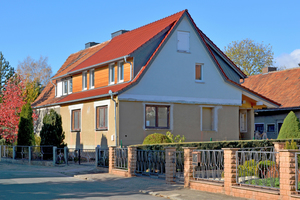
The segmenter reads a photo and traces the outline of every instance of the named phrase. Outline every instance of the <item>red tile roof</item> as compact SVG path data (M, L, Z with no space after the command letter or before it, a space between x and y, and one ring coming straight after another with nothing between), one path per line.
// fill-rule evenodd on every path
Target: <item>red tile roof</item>
M257 75L249 76L242 85L256 92L274 100L274 101L278 102L282 105L281 107L300 107L300 68L293 68L295 69L290 69L282 71L272 72L267 73L269 74L261 74Z

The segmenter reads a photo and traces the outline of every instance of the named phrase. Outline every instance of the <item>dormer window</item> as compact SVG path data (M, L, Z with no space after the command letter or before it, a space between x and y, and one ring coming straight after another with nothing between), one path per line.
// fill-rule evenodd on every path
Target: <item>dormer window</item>
M64 80L66 81L63 81L63 95L67 95L68 93L68 80Z
M87 71L85 71L84 73L83 71L82 78L82 86L83 90L87 90Z
M124 80L124 62L122 61L123 62L119 62L118 65L118 82L123 82Z
M94 88L94 69L93 69L91 70L90 71L90 89Z
M114 64L111 64L109 67L109 84L114 84L115 80L115 73Z
M71 77L68 81L69 85L68 83L69 89L68 93L70 93L68 94L72 93L72 88L73 90L72 85L72 79Z
M190 34L189 32L181 31L177 31L177 51L182 52L190 52L190 45L189 47L190 40L189 42L190 38Z

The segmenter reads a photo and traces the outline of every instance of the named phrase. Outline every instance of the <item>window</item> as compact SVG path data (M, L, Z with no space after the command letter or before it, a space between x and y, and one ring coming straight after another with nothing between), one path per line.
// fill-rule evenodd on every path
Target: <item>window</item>
M189 32L178 31L177 34L177 41L178 39L177 46L177 50L183 52L190 52L189 47L189 41L190 35L189 37Z
M267 124L267 132L275 132L275 125L273 124Z
M171 128L170 127L170 118L169 116L170 106L156 105L146 105L145 108L145 128L167 129Z
M63 81L63 93L65 96L68 92L68 80L64 80L66 81Z
M255 131L259 131L257 132L263 133L264 131L264 124L258 123L256 124L255 125Z
M87 88L87 72L83 72L82 78L83 84L83 90L86 90Z
M94 88L94 69L93 69L91 70L90 71L90 88Z
M243 132L247 132L247 110L241 110L240 113L240 131Z
M195 67L195 80L198 81L203 81L203 64L196 64Z
M73 78L69 79L69 91L67 92L72 93L72 79Z
M79 109L75 110L72 110L71 123L71 130L74 131L80 131L81 129L81 110Z
M277 125L278 133L279 133L283 123L282 122L278 122L278 127Z
M108 128L108 117L107 110L108 106L98 106L100 107L96 107L96 129L99 130L107 130Z
M201 128L200 126L201 131L215 131L218 129L215 126L215 122L214 117L215 119L214 112L215 111L214 107L201 107Z
M119 62L118 71L118 82L120 82L124 81L124 62Z
M115 77L114 64L111 64L109 67L109 84L114 84L115 80Z

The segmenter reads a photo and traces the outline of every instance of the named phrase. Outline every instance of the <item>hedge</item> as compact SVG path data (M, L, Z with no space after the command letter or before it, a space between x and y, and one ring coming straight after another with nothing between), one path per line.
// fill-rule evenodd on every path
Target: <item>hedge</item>
M177 152L178 151L183 151L182 147L197 147L197 149L204 149L215 150L225 148L249 148L262 147L266 147L273 146L273 142L282 142L291 141L291 139L284 139L280 140L274 139L270 139L268 140L243 140L223 141L219 141L199 142L193 142L173 143L164 143L160 144L144 145L141 144L137 145L129 145L132 147L137 147L138 149L147 150L164 150L166 146L167 147L176 147ZM299 146L300 142L300 139L294 139L294 140Z

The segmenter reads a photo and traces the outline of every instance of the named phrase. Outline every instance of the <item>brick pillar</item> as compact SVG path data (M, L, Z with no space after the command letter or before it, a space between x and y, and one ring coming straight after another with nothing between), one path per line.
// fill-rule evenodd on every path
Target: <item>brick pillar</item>
M136 166L137 156L137 148L135 147L128 147L128 177L136 176L135 175Z
M274 146L274 152L278 152L283 149L284 149L285 143L286 142L273 142ZM276 164L279 164L280 157L279 159L279 153L275 155L276 160Z
M176 163L175 161L176 157L175 153L176 149L176 147L167 147L165 148L166 162L165 170L166 178L166 182L167 184L171 184L175 183L174 178L174 174L176 171Z
M295 153L300 152L300 150L288 150L282 149L284 150L279 150L280 168L280 194L283 200L284 199L290 199L290 195L296 190L295 185L295 166L296 168L295 159Z
M234 195L232 194L231 193L231 186L235 184L236 184L236 152L240 149L238 148L222 148L223 151L224 149L224 184L225 194L228 195Z
M109 173L112 173L112 171L115 167L115 148L117 147L113 146L110 146L109 149Z
M193 174L192 158L192 154L193 150L198 149L195 147L183 147L184 151L184 187L189 187L190 185L190 180L192 180Z

